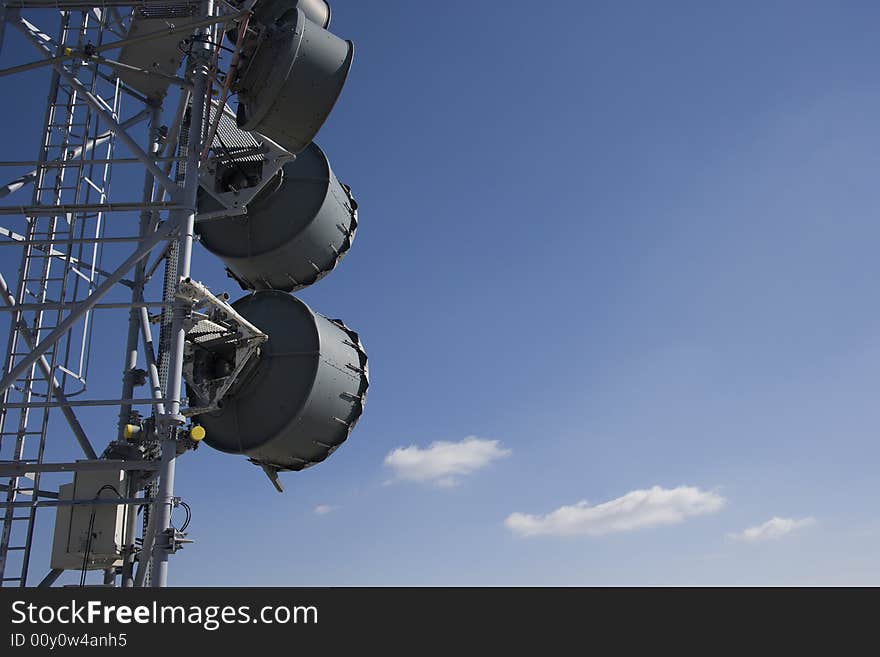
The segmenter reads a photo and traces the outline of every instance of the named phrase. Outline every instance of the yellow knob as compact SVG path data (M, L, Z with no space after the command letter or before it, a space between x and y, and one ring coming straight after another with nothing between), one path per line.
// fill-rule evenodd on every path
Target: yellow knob
M206 430L200 425L194 425L190 430L190 438L195 441L198 442L202 440L206 437Z
M141 429L139 426L135 425L127 424L124 429L124 437L128 440L132 440L136 435L140 433Z

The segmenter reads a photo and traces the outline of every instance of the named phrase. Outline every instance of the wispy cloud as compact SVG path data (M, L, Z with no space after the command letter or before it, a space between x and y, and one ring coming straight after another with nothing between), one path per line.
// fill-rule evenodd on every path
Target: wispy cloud
M502 448L498 440L489 440L470 436L459 442L437 441L424 448L414 445L394 449L385 457L384 464L393 470L396 479L400 480L435 484L442 487L449 487L457 484L460 477L469 475L510 454L511 450Z
M726 500L717 493L684 486L670 489L655 486L646 490L634 490L618 498L593 506L585 501L569 506L563 506L545 515L533 515L516 512L507 517L504 524L513 532L522 536L550 535L555 536L577 536L582 535L599 536L607 534L681 523L688 517L715 513L723 507Z
M322 504L315 507L314 512L317 515L325 515L337 510L338 507L330 505Z
M730 537L739 540L750 542L758 542L777 539L803 528L813 525L816 520L812 517L807 517L800 519L774 517L763 524L753 527L747 528L741 532L729 534Z

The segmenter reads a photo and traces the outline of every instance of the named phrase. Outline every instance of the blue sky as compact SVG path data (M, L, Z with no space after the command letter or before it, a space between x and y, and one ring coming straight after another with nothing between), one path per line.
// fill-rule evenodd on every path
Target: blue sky
M331 30L356 42L356 62L339 104L317 140L360 203L360 230L351 252L337 271L300 295L316 311L342 319L361 334L370 358L371 386L365 415L345 446L318 468L285 476L283 497L246 460L203 448L180 459L177 492L193 506L192 545L172 559L171 582L180 585L880 584L880 520L876 517L880 365L880 313L876 302L880 148L880 79L877 75L879 7L869 2L521 2L369 3L335 0ZM46 78L34 73L14 79L21 94L0 109L7 124L18 127L5 143L6 159L34 157ZM122 357L122 315L105 312L98 324L101 348L93 365L94 395L115 394ZM238 297L218 260L198 249L193 276ZM112 436L116 417L107 412L83 414L97 444ZM8 34L3 64L31 58L20 38ZM138 190L137 178L119 174L113 190ZM4 249L1 271L14 280L15 266Z

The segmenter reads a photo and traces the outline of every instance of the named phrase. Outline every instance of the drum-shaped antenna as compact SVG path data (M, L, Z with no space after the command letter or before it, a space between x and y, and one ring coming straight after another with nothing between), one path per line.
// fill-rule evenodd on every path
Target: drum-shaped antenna
M247 215L198 222L196 228L205 247L224 261L230 274L245 289L271 289L294 291L318 281L335 268L350 248L357 229L357 206L348 187L341 184L334 175L322 150L313 143L277 174L247 206Z
M341 92L352 63L353 43L339 38L306 18L302 9L297 8L290 22L272 25L255 36L247 37L243 49L246 62L233 87L239 97L237 124L241 129L262 134L292 153L299 153L308 146L326 120Z
M247 370L244 380L236 384L219 411L199 415L199 422L206 430L205 443L221 451L246 455L257 464L279 470L300 470L325 460L346 440L363 411L368 386L367 357L357 335L338 320L331 320L312 312L303 302L288 294L276 291L261 291L239 300L232 305L242 315L269 335L254 366Z
M330 25L331 15L331 9L329 3L324 0L259 0L254 7L254 14L252 21L262 25L279 24L293 21L296 8L301 9L307 19L326 29Z

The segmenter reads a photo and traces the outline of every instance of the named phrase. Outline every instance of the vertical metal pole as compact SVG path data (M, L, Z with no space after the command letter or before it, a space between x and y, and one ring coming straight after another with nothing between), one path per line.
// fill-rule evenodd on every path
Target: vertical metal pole
M134 399L134 384L133 371L138 365L138 347L140 328L140 310L133 307L130 311L125 360L123 374L122 399ZM150 145L149 150L151 156L159 151L159 126L161 107L156 105L152 108L149 126ZM142 301L146 262L141 260L135 267L132 296L133 304ZM129 423L131 414L131 404L123 404L120 409L117 438L120 442L125 439L125 426ZM153 202L154 176L148 169L145 173L142 198L144 203ZM139 231L140 238L145 237L152 224L152 211L144 210L140 214Z
M126 550L123 563L120 586L124 588L131 588L134 584L134 571L135 541L137 530L137 521L138 517L137 508L130 506L126 508L124 539ZM134 499L138 495L138 490L133 481L133 477L129 476L127 496L130 499Z
M156 361L148 310L143 306L140 311L141 337L143 341L143 347L152 399L157 400L154 404L154 415L158 417L165 414L164 402L158 400L163 399L161 381L159 371Z
M124 365L122 399L130 399L134 397L134 382L132 371L137 365L141 312L133 307L130 311L126 350L126 359ZM134 562L137 513L130 509L127 519L125 531L126 551L123 562L121 582L122 587L132 587L134 583ZM159 150L159 124L161 117L161 105L151 108L149 127L149 153L154 156ZM142 301L146 262L142 261L136 265L132 295L133 302ZM131 415L131 405L125 404L120 407L117 440L125 440L125 426L129 423ZM155 179L151 171L145 170L142 198L145 203L153 202ZM140 215L139 226L139 237L144 238L153 225L153 213L145 209ZM128 493L131 498L137 496L137 492L131 484Z
M124 365L122 399L131 399L134 395L134 382L131 371L137 366L141 314L138 308L132 308L130 312L126 351L126 361ZM132 587L134 583L134 566L137 513L131 510L127 517L125 533L126 547L122 570L121 586L125 588ZM151 155L158 154L160 148L159 125L161 118L161 105L151 107L149 127L149 151ZM132 297L133 302L143 301L143 294L146 261L140 261L135 270ZM148 169L145 173L142 198L145 203L152 203L154 196L155 177ZM131 405L123 404L120 409L118 433L117 440L125 440L125 426L129 423L131 415ZM140 214L139 229L139 236L143 239L154 225L152 212L145 210ZM138 492L130 483L128 494L132 499ZM148 367L152 359L148 357L147 361ZM157 391L160 397L162 391Z
M177 429L185 420L180 414L180 400L182 389L182 375L186 322L192 308L191 302L179 298L175 300L171 337L166 414L159 420L162 437L162 450L159 491L155 509L156 538L152 553L152 585L157 588L167 586L169 556L174 549L171 522L175 470L177 451ZM191 97L191 127L184 187L180 200L184 208L178 211L180 219L179 226L178 280L189 277L197 203L199 160L202 142L208 71L208 43L193 41L190 63L193 73L193 89ZM212 12L211 1L207 0L203 5L203 16ZM204 35L208 31L203 28L198 31Z

